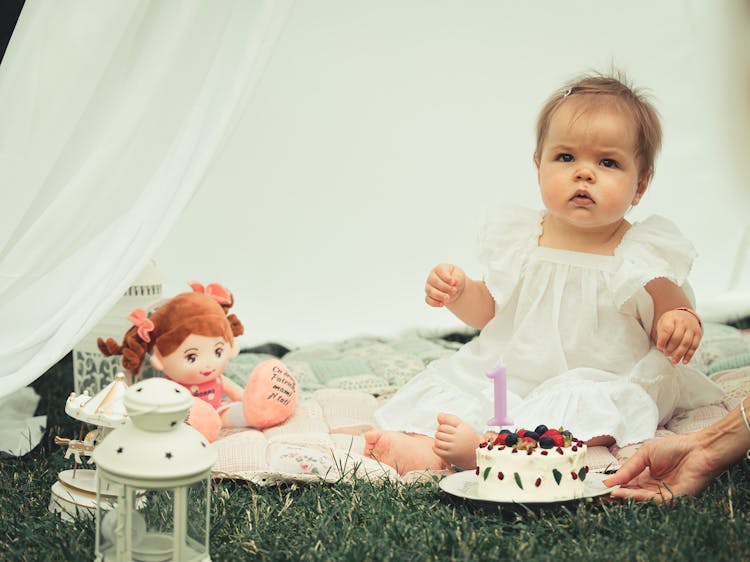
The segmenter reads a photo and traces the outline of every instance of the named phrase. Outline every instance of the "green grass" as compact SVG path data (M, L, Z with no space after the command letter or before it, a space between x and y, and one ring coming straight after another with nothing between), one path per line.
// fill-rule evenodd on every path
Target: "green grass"
M230 561L247 559L324 561L397 560L550 560L652 561L656 560L737 561L750 557L750 465L745 460L721 476L699 498L686 498L672 506L643 505L594 501L569 504L550 509L530 510L521 507L511 510L479 505L448 496L429 483L402 485L391 483L375 485L368 482L260 487L241 481L218 481L213 483L211 545L212 560ZM1 460L0 474L0 560L78 561L93 560L94 528L92 521L67 523L47 510L50 488L58 472L71 464L63 458L63 448L54 445L54 435L73 436L79 423L63 414L64 399L72 387L72 365L67 358L33 384L42 397L39 412L48 414L48 431L42 444L23 458Z

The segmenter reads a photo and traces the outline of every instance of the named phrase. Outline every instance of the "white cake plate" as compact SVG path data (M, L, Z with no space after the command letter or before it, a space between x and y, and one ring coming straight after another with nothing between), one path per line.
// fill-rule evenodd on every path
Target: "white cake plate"
M592 472L586 475L584 483L584 493L582 497L577 498L546 500L520 501L516 498L500 499L489 498L481 495L477 489L477 476L474 471L468 470L448 475L439 482L439 487L449 494L466 499L486 502L529 505L534 504L553 504L590 498L606 495L620 486L608 487L603 484L603 480L610 475Z

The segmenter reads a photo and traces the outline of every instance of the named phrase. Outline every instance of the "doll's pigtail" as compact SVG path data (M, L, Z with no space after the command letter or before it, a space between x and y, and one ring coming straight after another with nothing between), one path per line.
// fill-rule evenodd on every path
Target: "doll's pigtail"
M123 344L123 349L122 353L123 357L122 362L124 368L136 374L141 368L148 349L146 344L142 339L138 332L138 328L134 326L126 332Z
M118 355L122 354L122 347L112 338L108 338L105 340L100 337L97 340L97 345L101 353L105 356L109 356Z
M138 334L138 327L133 326L125 334L122 345L117 344L115 340L111 338L104 340L101 338L97 338L97 345L102 354L106 356L122 355L122 364L125 369L133 373L137 373L140 369L143 363L147 350L147 344L144 343Z
M233 306L234 302L233 295L229 292L229 302L221 305L224 311L227 315L227 319L231 327L233 336L236 337L242 335L244 332L244 326L236 315L228 313L229 309Z
M244 334L244 327L240 320L233 314L229 314L227 318L231 328L233 336L238 336Z
M122 355L122 364L125 369L133 373L138 373L142 365L148 349L148 343L152 341L151 334L156 327L143 309L137 308L128 316L128 320L134 324L125 334L122 345L118 345L116 341L109 337L106 341L101 338L97 338L97 344L100 350L105 356Z

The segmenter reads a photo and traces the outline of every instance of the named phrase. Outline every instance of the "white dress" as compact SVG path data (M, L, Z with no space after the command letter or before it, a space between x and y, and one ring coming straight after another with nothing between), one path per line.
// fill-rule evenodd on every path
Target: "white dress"
M506 368L508 383L508 412L516 427L563 426L585 441L599 435L612 435L620 446L653 438L658 423L668 420L676 408L692 408L719 400L723 392L700 372L688 365L674 365L650 341L654 304L643 286L654 278L664 277L683 287L691 299L693 295L686 281L696 251L669 220L655 215L632 225L611 257L538 246L543 212L522 208L493 209L479 234L480 260L486 269L484 280L495 300L495 315L478 336L450 356L431 363L375 412L376 422L384 429L433 435L437 427L436 416L440 411L454 413L482 433L493 414L493 385L486 375L501 359Z

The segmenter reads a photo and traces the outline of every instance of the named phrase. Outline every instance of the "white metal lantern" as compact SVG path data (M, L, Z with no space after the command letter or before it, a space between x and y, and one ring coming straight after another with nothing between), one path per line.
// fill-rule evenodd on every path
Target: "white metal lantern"
M114 490L117 494L116 505L108 511L107 505L97 506L96 519L96 561L209 561L210 471L216 460L216 452L198 431L184 423L194 398L186 389L166 379L151 378L130 386L125 396L125 406L131 421L112 431L94 451L93 457L96 464L97 498Z

